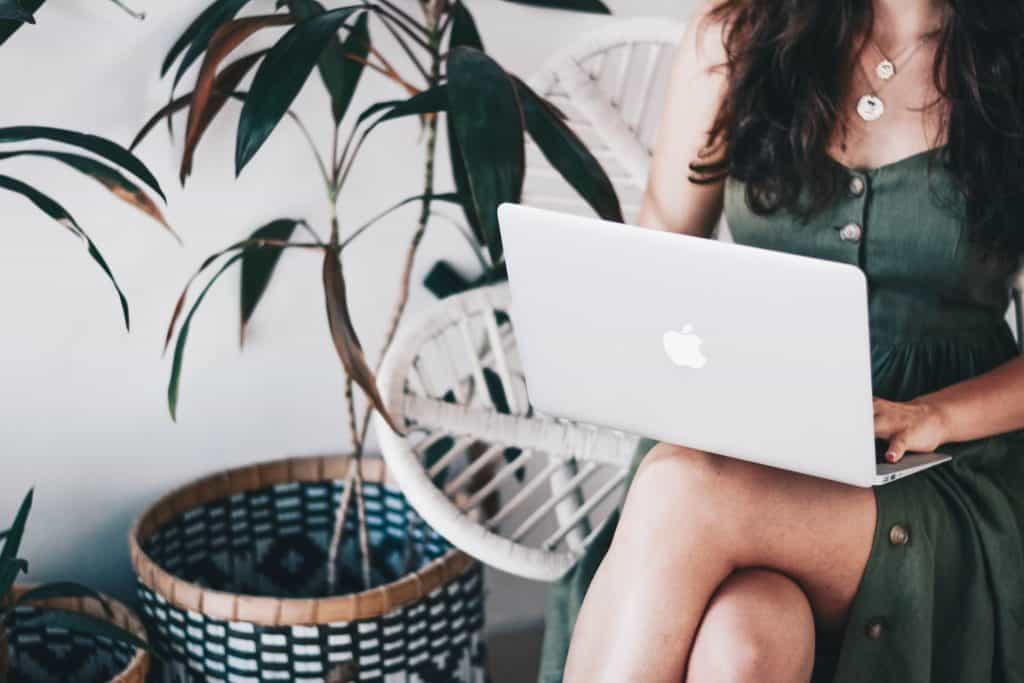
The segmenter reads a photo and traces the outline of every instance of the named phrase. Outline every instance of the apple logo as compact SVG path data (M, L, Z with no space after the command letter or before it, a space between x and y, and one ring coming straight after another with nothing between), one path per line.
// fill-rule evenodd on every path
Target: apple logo
M693 332L693 325L687 324L679 331L674 330L666 332L663 336L663 344L667 356L677 366L699 369L705 367L707 360L700 348L703 340Z

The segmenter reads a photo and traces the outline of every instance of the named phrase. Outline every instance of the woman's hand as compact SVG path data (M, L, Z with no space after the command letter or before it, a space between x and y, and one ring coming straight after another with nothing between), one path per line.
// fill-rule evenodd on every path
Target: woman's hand
M932 452L947 441L946 421L939 407L934 403L918 399L910 402L894 402L877 398L873 400L875 432L877 438L890 440L885 456L886 460L891 463L899 462L907 451L924 452Z

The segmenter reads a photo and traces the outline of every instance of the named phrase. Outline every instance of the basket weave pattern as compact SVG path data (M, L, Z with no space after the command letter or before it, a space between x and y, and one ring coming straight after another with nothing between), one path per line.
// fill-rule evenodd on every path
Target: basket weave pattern
M20 683L49 683L56 680L65 683L145 683L151 659L147 653L128 644L104 637L72 632L47 626L39 618L47 608L76 612L110 621L142 638L145 634L141 622L124 605L110 598L105 598L113 616L107 614L100 602L90 598L60 598L16 607L13 625L9 632L9 645L4 654L9 657L10 671L8 680ZM19 586L14 589L16 595L29 588Z
M371 590L363 588L356 513L350 508L339 559L337 595L326 597L326 558L346 469L353 461L341 457L292 460L223 473L172 493L143 515L132 534L133 559L138 574L142 616L149 626L156 648L168 658L167 679L178 681L294 681L302 683L351 681L472 682L485 681L485 648L480 634L484 622L481 566L453 548L415 514L378 460L363 463L366 522L371 552Z

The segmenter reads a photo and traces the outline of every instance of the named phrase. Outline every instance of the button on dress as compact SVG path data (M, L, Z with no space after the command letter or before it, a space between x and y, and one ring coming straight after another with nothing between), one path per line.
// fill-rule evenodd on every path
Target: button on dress
M945 445L939 450L954 456L953 461L875 489L878 515L871 552L843 633L818 638L814 680L859 683L941 683L1024 682L1024 434L1023 430L967 442ZM943 147L870 170L850 169L833 162L847 184L830 206L804 221L785 211L759 217L746 206L743 183L732 178L725 182L725 216L736 242L852 264L862 269L868 281L873 391L877 397L903 402L990 370L1016 356L1017 346L1005 318L1019 257L977 244L964 225L964 204L943 164ZM617 511L576 566L550 588L540 682L560 682L573 626L588 585L611 541L619 517ZM633 470L653 443L646 440L637 451Z

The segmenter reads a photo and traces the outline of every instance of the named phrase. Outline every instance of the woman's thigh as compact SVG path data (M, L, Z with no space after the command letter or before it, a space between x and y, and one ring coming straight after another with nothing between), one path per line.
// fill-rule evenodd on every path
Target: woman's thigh
M858 587L872 549L876 520L876 504L873 489L860 488L681 447L659 443L643 458L629 489L616 536L635 533L654 542L676 537L679 552L722 552L735 569L759 567L773 569L793 579L807 595L819 623L828 630L841 628Z
M734 572L718 588L705 611L689 659L686 680L695 682L716 681L727 683L766 681L789 683L809 681L814 666L815 626L811 607L801 588L790 579L777 572L760 569L747 569Z

